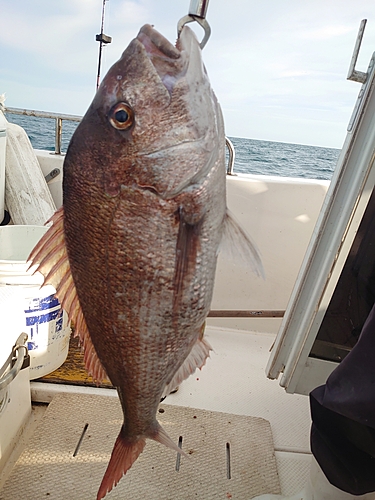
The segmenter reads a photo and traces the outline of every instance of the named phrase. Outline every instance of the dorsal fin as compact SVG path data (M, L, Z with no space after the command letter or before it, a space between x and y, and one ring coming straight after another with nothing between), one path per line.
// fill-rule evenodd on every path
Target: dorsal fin
M84 351L84 359L86 370L96 383L101 383L103 379L108 378L92 343L89 333L82 311L74 284L69 263L64 233L64 216L63 207L60 207L46 224L53 222L48 230L31 252L28 260L31 264L30 267L36 266L35 272L39 271L44 277L44 284L51 284L56 290L56 296L60 302L62 307L66 312L74 327L74 335L79 337L80 343Z

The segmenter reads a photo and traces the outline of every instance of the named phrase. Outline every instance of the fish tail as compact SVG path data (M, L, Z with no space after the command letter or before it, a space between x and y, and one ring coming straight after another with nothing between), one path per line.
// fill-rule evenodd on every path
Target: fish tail
M123 435L123 427L115 443L107 469L101 483L96 500L101 500L116 486L122 477L130 468L143 450L146 443L146 437L154 440L179 453L185 457L190 458L174 442L160 425L157 421L145 436L140 437L136 441L130 440Z
M132 440L132 441L123 436L122 429L115 443L107 469L101 483L97 496L97 500L103 499L106 495L109 492L116 486L122 477L130 468L143 450L146 443L145 437L142 437L136 441Z

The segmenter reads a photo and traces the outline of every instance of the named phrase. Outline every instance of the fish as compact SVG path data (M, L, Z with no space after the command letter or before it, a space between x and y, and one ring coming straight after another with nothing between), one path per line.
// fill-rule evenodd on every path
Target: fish
M203 333L212 298L216 265L221 240L227 234L232 239L241 240L257 270L262 269L258 250L228 212L226 203L225 138L223 116L203 63L199 43L192 30L185 25L174 45L150 25L145 25L105 76L91 104L71 139L63 165L63 205L51 219L49 229L31 253L29 260L44 277L44 282L55 286L57 296L72 322L83 349L86 369L99 384L107 376L119 394L124 420L97 495L100 500L116 485L142 452L147 439L153 439L179 453L183 453L156 420L159 401L196 370L203 367L212 349Z

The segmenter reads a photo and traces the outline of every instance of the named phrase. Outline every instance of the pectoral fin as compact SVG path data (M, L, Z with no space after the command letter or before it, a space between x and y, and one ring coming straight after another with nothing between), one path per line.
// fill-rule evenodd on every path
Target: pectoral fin
M196 256L199 249L199 241L201 229L203 222L203 218L195 223L193 224L186 222L183 216L181 208L177 214L179 222L179 229L176 247L176 256L174 282L174 310L177 311L183 295L184 287L184 283L189 281L191 275L195 270Z
M258 250L256 246L234 218L232 214L227 210L224 221L224 227L222 240L220 246L220 251L222 251L232 259L234 260L238 260L250 266L254 273L258 276L265 278L265 274L261 258Z

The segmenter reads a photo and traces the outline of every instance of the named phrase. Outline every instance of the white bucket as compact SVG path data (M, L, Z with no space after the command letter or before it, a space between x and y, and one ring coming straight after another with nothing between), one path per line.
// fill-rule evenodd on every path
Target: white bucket
M70 333L70 327L66 313L62 310L58 301L54 295L56 291L52 285L41 286L43 282L43 276L39 273L32 274L34 269L27 270L29 266L26 260L34 246L44 234L48 228L41 226L31 226L12 225L0 227L0 286L18 286L23 288L23 308L25 313L23 323L25 332L28 336L28 346L30 357L30 379L39 378L57 369L65 360L68 353Z

